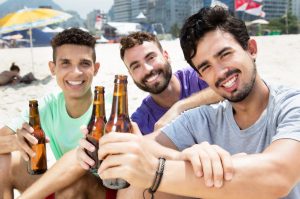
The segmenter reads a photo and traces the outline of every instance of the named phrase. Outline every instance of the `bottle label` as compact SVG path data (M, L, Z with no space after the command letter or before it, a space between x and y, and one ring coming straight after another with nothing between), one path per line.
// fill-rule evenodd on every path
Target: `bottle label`
M47 168L46 151L46 149L45 144L35 144L37 145L32 145L32 149L36 154L35 156L31 158L31 169L34 170L44 169Z

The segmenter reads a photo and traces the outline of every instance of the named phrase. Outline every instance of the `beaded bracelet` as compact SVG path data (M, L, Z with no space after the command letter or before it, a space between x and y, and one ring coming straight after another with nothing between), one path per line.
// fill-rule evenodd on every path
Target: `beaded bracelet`
M157 190L159 186L163 175L165 164L166 159L162 157L159 158L159 163L158 168L156 172L155 178L151 187L145 190L143 194L144 196L145 191L148 190L148 191L151 195L151 199L154 199L154 194Z

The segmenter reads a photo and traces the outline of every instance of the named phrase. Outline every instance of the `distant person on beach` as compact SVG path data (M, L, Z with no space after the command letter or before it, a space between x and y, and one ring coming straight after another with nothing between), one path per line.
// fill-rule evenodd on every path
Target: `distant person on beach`
M157 143L142 136L123 133L110 133L102 137L99 143L99 159L103 160L98 172L102 179L122 178L130 183L132 188L139 187L141 195L144 191L156 189L161 192L198 198L225 199L252 199L256 198L271 199L279 198L286 199L300 199L300 193L300 90L284 86L271 84L261 78L257 71L256 64L258 49L255 39L249 37L245 23L231 15L229 11L219 6L208 8L203 8L185 21L180 36L180 43L186 60L211 88L226 99L220 103L199 107L186 111L166 126L156 131L158 135L155 140L161 144L157 147ZM234 171L230 175L226 172L221 175L226 181L221 178L206 182L202 175L208 163L210 168L221 167L224 163L222 156L227 153L232 155L230 160L233 165ZM174 149L174 152L165 153L161 145ZM182 160L168 158L181 156ZM237 156L232 154L241 153L247 153ZM126 198L135 198L128 194Z
M7 70L4 71L0 73L0 86L3 86L9 84L15 84L19 82L21 78L20 73L20 68L16 65L14 64L16 63L12 63L12 64L9 71Z
M27 143L35 143L36 139L30 134L33 130L28 123L28 107L25 107L21 116L15 120L10 122L0 129L0 198L13 198L13 189L17 189L22 193L21 198L45 198L55 192L57 198L104 198L105 192L100 179L94 175L82 169L77 163L75 151L72 151L78 144L79 139L83 137L80 131L80 125L87 125L90 119L92 112L92 105L93 97L91 87L93 77L97 74L100 64L96 62L95 44L96 42L94 37L88 33L76 28L70 28L58 34L52 39L51 43L53 50L53 60L49 62L49 67L51 74L56 76L56 81L62 91L48 95L39 100L39 109L41 125L45 133L49 139L51 149L57 161L51 169L42 175L29 175L27 172L27 163L29 156L33 157L35 155ZM78 174L72 184L66 184L64 179L74 179L73 173ZM56 165L62 161L63 168ZM73 163L69 168L69 163Z
M19 66L15 65L14 61L11 66L9 71L7 71L7 70L0 73L0 86L2 86L10 84L14 85L18 83L22 83L29 84L33 81L34 81L38 80L34 77L33 73L28 73L22 77L20 75L20 70Z

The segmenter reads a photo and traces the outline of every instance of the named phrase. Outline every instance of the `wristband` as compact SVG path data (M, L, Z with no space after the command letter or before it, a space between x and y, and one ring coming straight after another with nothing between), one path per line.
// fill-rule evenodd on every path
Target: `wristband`
M154 199L154 194L157 190L159 186L163 175L165 164L166 159L162 157L161 158L160 156L159 161L158 169L157 169L155 177L151 187L147 189L143 192L145 193L146 190L148 190L148 191L151 195L151 199Z

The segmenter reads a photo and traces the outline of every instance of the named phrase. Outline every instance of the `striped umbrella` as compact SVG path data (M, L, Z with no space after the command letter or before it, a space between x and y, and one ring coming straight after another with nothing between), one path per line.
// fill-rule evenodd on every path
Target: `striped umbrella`
M33 68L33 57L32 46L33 48L32 39L32 28L40 27L45 26L51 24L58 23L68 19L73 16L69 14L59 11L51 9L45 8L37 8L33 9L29 8L25 8L16 12L7 14L7 15L0 19L0 34L8 33L11 32L19 30L24 30L29 29L31 51L32 65Z

